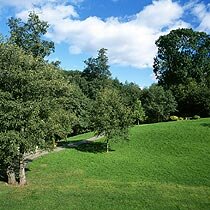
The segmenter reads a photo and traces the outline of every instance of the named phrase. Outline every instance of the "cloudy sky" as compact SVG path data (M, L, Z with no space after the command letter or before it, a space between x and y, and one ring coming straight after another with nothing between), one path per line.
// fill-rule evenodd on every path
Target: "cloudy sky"
M156 53L155 41L161 35L167 34L170 30L180 28L193 28L194 30L203 31L210 33L210 0L192 0L190 1L184 0L127 0L0 0L0 32L7 36L8 28L6 24L9 17L14 16L19 17L26 21L29 11L35 11L41 18L49 23L51 27L46 37L54 41L56 45L56 52L50 56L50 60L60 60L62 68L84 70L84 65L83 61L92 56L96 56L98 50L103 47L108 49L108 54L112 76L118 78L121 82L127 81L136 83L142 87L148 86L155 81L152 71L153 59Z

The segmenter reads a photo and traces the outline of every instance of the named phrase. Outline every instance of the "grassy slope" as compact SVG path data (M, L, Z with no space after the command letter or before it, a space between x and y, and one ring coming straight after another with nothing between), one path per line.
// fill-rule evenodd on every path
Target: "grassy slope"
M75 136L70 137L66 140L70 142L71 140L71 142L75 141L84 140L88 139L94 136L94 132L90 132L88 133L82 134Z
M30 165L28 175L29 184L23 188L5 186L5 183L0 183L0 209L3 210L34 209L32 210L53 209L109 209L113 210L118 209L132 209L171 210L175 209L206 210L210 210L210 119L200 119L202 120L164 123L135 127L131 129L131 141L128 143L112 144L113 151L109 153L98 153L84 152L73 149L69 149L57 153L53 153L33 161Z

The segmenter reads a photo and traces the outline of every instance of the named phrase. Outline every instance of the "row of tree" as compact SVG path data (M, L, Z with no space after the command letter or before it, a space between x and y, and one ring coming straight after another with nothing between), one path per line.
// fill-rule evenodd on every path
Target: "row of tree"
M192 116L196 114L205 117L210 115L210 35L203 32L198 32L191 29L179 29L171 31L168 35L161 36L156 42L158 49L158 53L154 60L154 72L158 80L158 84L166 90L170 90L175 98L177 105L177 113L182 116Z
M209 60L210 52L209 35L187 29L180 29L173 31L168 35L160 37L157 42L158 52L154 64L154 71L158 79L158 83L142 90L134 83L122 83L117 79L112 79L108 63L107 50L103 48L99 50L96 58L90 58L85 61L85 69L81 71L67 71L59 68L59 62L50 62L44 59L54 50L54 43L43 39L43 35L47 32L49 26L45 21L40 21L38 16L34 13L30 13L27 23L15 18L9 19L10 37L6 39L2 38L0 45L0 174L5 173L9 184L26 184L25 167L25 155L35 151L36 147L49 149L59 139L63 139L69 136L89 131L95 131L95 134L106 136L107 152L109 148L109 141L114 138L127 139L129 126L146 122L156 122L169 120L170 115L175 114L182 116L190 116L196 114L210 116L210 85Z

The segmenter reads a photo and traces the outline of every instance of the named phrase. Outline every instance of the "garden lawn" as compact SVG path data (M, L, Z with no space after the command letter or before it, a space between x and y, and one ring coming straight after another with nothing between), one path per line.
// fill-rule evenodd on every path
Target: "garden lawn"
M198 120L171 122L137 126L130 129L130 142L113 143L111 146L112 151L107 153L100 150L94 151L98 147L102 147L101 143L92 144L76 149L68 149L55 153L51 153L35 160L28 165L29 169L27 173L28 185L24 187L15 187L7 186L4 182L0 182L0 210L24 210L26 209L37 210L47 209L52 210L56 209L61 210L97 209L124 210L140 209L151 210L206 210L210 210L210 119L202 119Z

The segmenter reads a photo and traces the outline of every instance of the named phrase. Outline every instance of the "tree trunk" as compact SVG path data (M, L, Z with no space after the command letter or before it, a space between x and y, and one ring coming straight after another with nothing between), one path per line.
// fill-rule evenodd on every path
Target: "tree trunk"
M21 186L26 185L27 182L26 181L25 167L24 156L23 154L20 154L19 165L19 183Z
M16 177L14 169L12 166L8 166L7 170L8 184L12 185L16 185L17 184L16 179Z
M109 140L107 138L106 143L106 148L108 154L109 151Z
M25 169L24 154L25 148L24 150L24 146L22 143L20 146L19 162L19 185L23 186L24 185L26 184L26 178Z

